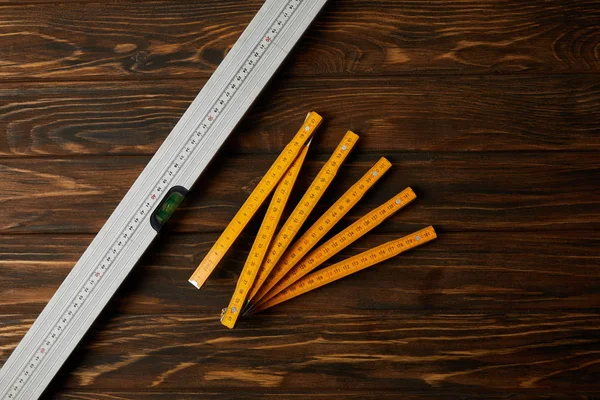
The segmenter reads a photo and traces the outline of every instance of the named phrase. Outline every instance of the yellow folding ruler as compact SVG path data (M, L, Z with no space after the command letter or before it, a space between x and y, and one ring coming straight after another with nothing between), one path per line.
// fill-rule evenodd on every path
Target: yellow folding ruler
M284 149L224 231L192 275L189 280L196 288L200 288L205 282L245 227L267 198L272 192L305 147L305 143L310 139L322 121L322 117L315 112L310 112L303 125L290 143Z
M300 260L285 259L274 268L257 295L251 302L250 311L253 304L259 305L265 302L321 265L378 226L387 219L416 199L416 195L411 188L407 188L383 204L370 212L327 241Z
M238 281L234 294L228 307L224 310L221 320L222 324L228 327L233 328L242 310L265 255L264 251L255 251L255 248L269 248L264 263L268 267L276 264L314 208L335 177L342 164L358 140L358 135L348 131L330 158L325 164L315 178L309 188L275 238L271 241L271 236L259 234L253 246L253 253L249 255L250 262L247 262ZM275 220L274 215L267 214L265 220ZM279 220L270 222L269 226L274 228Z
M221 320L223 325L233 328L240 316L250 313L255 313L393 257L405 251L434 239L437 235L431 226L412 235L390 242L308 275L322 264L376 227L389 217L417 198L411 188L407 188L382 205L361 218L314 250L313 249L380 179L391 167L390 162L383 157L332 205L296 242L291 244L333 180L359 138L349 130L314 179L310 186L279 231L277 229L282 215L307 154L313 134L323 120L317 113L310 113L302 127L268 171L211 249L190 279L197 288L201 287L236 239L270 194L274 193L249 254L228 307L223 310Z
M437 237L435 230L431 226L424 229L399 239L391 241L381 245L311 274L299 280L265 302L255 307L253 313L259 312L318 288L389 259L411 249L433 240Z

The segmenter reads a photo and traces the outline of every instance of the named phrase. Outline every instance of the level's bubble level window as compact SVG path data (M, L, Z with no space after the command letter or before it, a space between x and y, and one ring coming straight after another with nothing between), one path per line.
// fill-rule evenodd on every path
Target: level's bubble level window
M171 217L181 203L184 199L186 194L187 194L187 190L182 187L175 187L167 194L161 203L157 208L151 220L152 225L154 229L159 230Z
M166 223L183 200L184 196L177 192L173 192L166 200L157 211L156 216L157 221L162 225L162 224Z

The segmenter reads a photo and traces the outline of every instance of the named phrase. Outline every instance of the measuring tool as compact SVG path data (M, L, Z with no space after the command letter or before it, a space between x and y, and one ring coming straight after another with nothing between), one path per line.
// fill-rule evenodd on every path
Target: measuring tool
M155 237L194 183L323 6L327 0L266 0L260 10L180 120L59 288L0 371L0 400L28 400L37 399Z
M416 199L416 195L411 188L407 188L383 204L370 212L330 239L314 250L298 263L278 263L263 285L264 293L255 297L253 304L260 304L268 300L321 265L378 226L387 219Z
M361 253L357 255L306 276L288 287L267 301L255 307L252 313L257 313L298 296L377 264L396 256L404 252L433 240L437 237L435 230L431 226L424 229L399 239L391 241Z
M229 328L233 328L240 314L252 285L260 267L270 271L271 267L276 264L314 208L335 177L339 169L358 140L358 134L348 131L330 158L325 164L315 178L309 188L274 239L268 242L260 240L262 245L269 246L267 256L261 265L254 265L243 272L229 305L222 315L221 323Z
M370 170L349 189L293 244L287 251L277 265L284 269L289 270L298 262L358 203L358 202L391 167L391 163L385 158L381 158ZM253 288L248 297L250 303L259 301L272 286L263 284L269 277L273 276L272 272L262 269L254 284Z
M253 191L221 235L209 251L188 281L199 289L204 284L210 275L260 207L272 192L301 152L305 149L305 144L322 122L322 117L314 112L309 113L305 122L291 142L285 148Z

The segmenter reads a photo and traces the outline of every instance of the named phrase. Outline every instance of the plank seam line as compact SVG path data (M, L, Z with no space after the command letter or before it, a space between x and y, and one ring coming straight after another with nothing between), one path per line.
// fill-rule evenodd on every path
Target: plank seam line
M505 155L518 154L522 155L533 154L556 154L560 153L569 154L584 154L591 153L596 154L600 149L595 149L575 149L537 150L529 149L513 150L455 151L430 151L426 150L398 151L393 150L363 151L359 161L356 157L347 164L351 165L357 162L366 162L371 161L373 157L379 158L382 151L386 151L386 156L391 158L394 156L427 155L427 154L444 156L457 155ZM146 159L153 156L155 153L125 153L119 154L100 153L96 154L67 154L45 155L20 155L18 154L14 156L0 155L0 162L8 162L20 160L46 160L63 161L87 159L93 158L98 159L123 159L128 158L133 159L137 158ZM270 156L275 156L280 153L274 152L247 151L249 152L227 152L227 157ZM324 149L321 151L317 150L312 152L312 159L307 162L319 163L326 160L321 158L327 156L329 149ZM315 156L320 158L315 160Z
M439 234L471 234L482 233L497 234L520 233L550 233L557 232L557 226L561 223L550 223L551 226L540 229L520 229L480 230L470 230L438 229ZM80 231L75 232L71 231L59 231L53 232L49 231L43 232L6 231L0 233L0 237L5 236L36 235L53 235L55 236L68 235L72 236L77 235L95 235L98 231L90 231L86 232ZM593 222L588 226L573 228L560 228L560 232L574 234L578 232L593 233L598 233L597 222ZM224 228L217 230L195 231L165 231L169 236L176 235L214 235L222 233ZM410 233L409 229L405 231L393 230L382 230L377 235L385 235ZM421 224L406 222L399 222L404 225L419 226L425 226L425 223ZM180 209L185 210L185 205ZM325 204L320 207L325 207Z
M356 79L365 80L373 80L395 78L417 78L464 77L517 78L521 77L526 78L543 77L547 78L582 77L588 77L596 75L600 75L600 71L594 72L589 72L537 73L526 72L494 73L453 73L449 72L439 73L422 73L374 74L352 73L352 75L336 74L329 75L325 74L307 74L297 75L282 73L273 82L284 79L321 80L335 81L336 80L344 80L355 81ZM75 79L51 79L37 78L33 77L28 79L12 79L6 76L0 84L0 89L5 85L9 85L15 83L30 84L39 83L50 84L57 83L83 83L87 84L94 83L103 84L110 83L116 85L134 82L155 83L177 81L185 82L206 81L211 76L211 72L201 72L199 73L194 73L194 77L178 76L172 76L162 77L150 76L144 77L132 76L128 78L115 78L110 76L98 77L83 77Z

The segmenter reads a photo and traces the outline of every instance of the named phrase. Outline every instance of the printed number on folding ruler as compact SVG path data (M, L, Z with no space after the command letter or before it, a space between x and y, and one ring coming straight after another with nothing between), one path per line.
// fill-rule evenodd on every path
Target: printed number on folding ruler
M39 396L72 351L124 279L156 236L157 232L168 219L189 189L197 179L321 8L327 0L267 0L261 9L184 115L101 230L0 371L0 400L32 400Z

